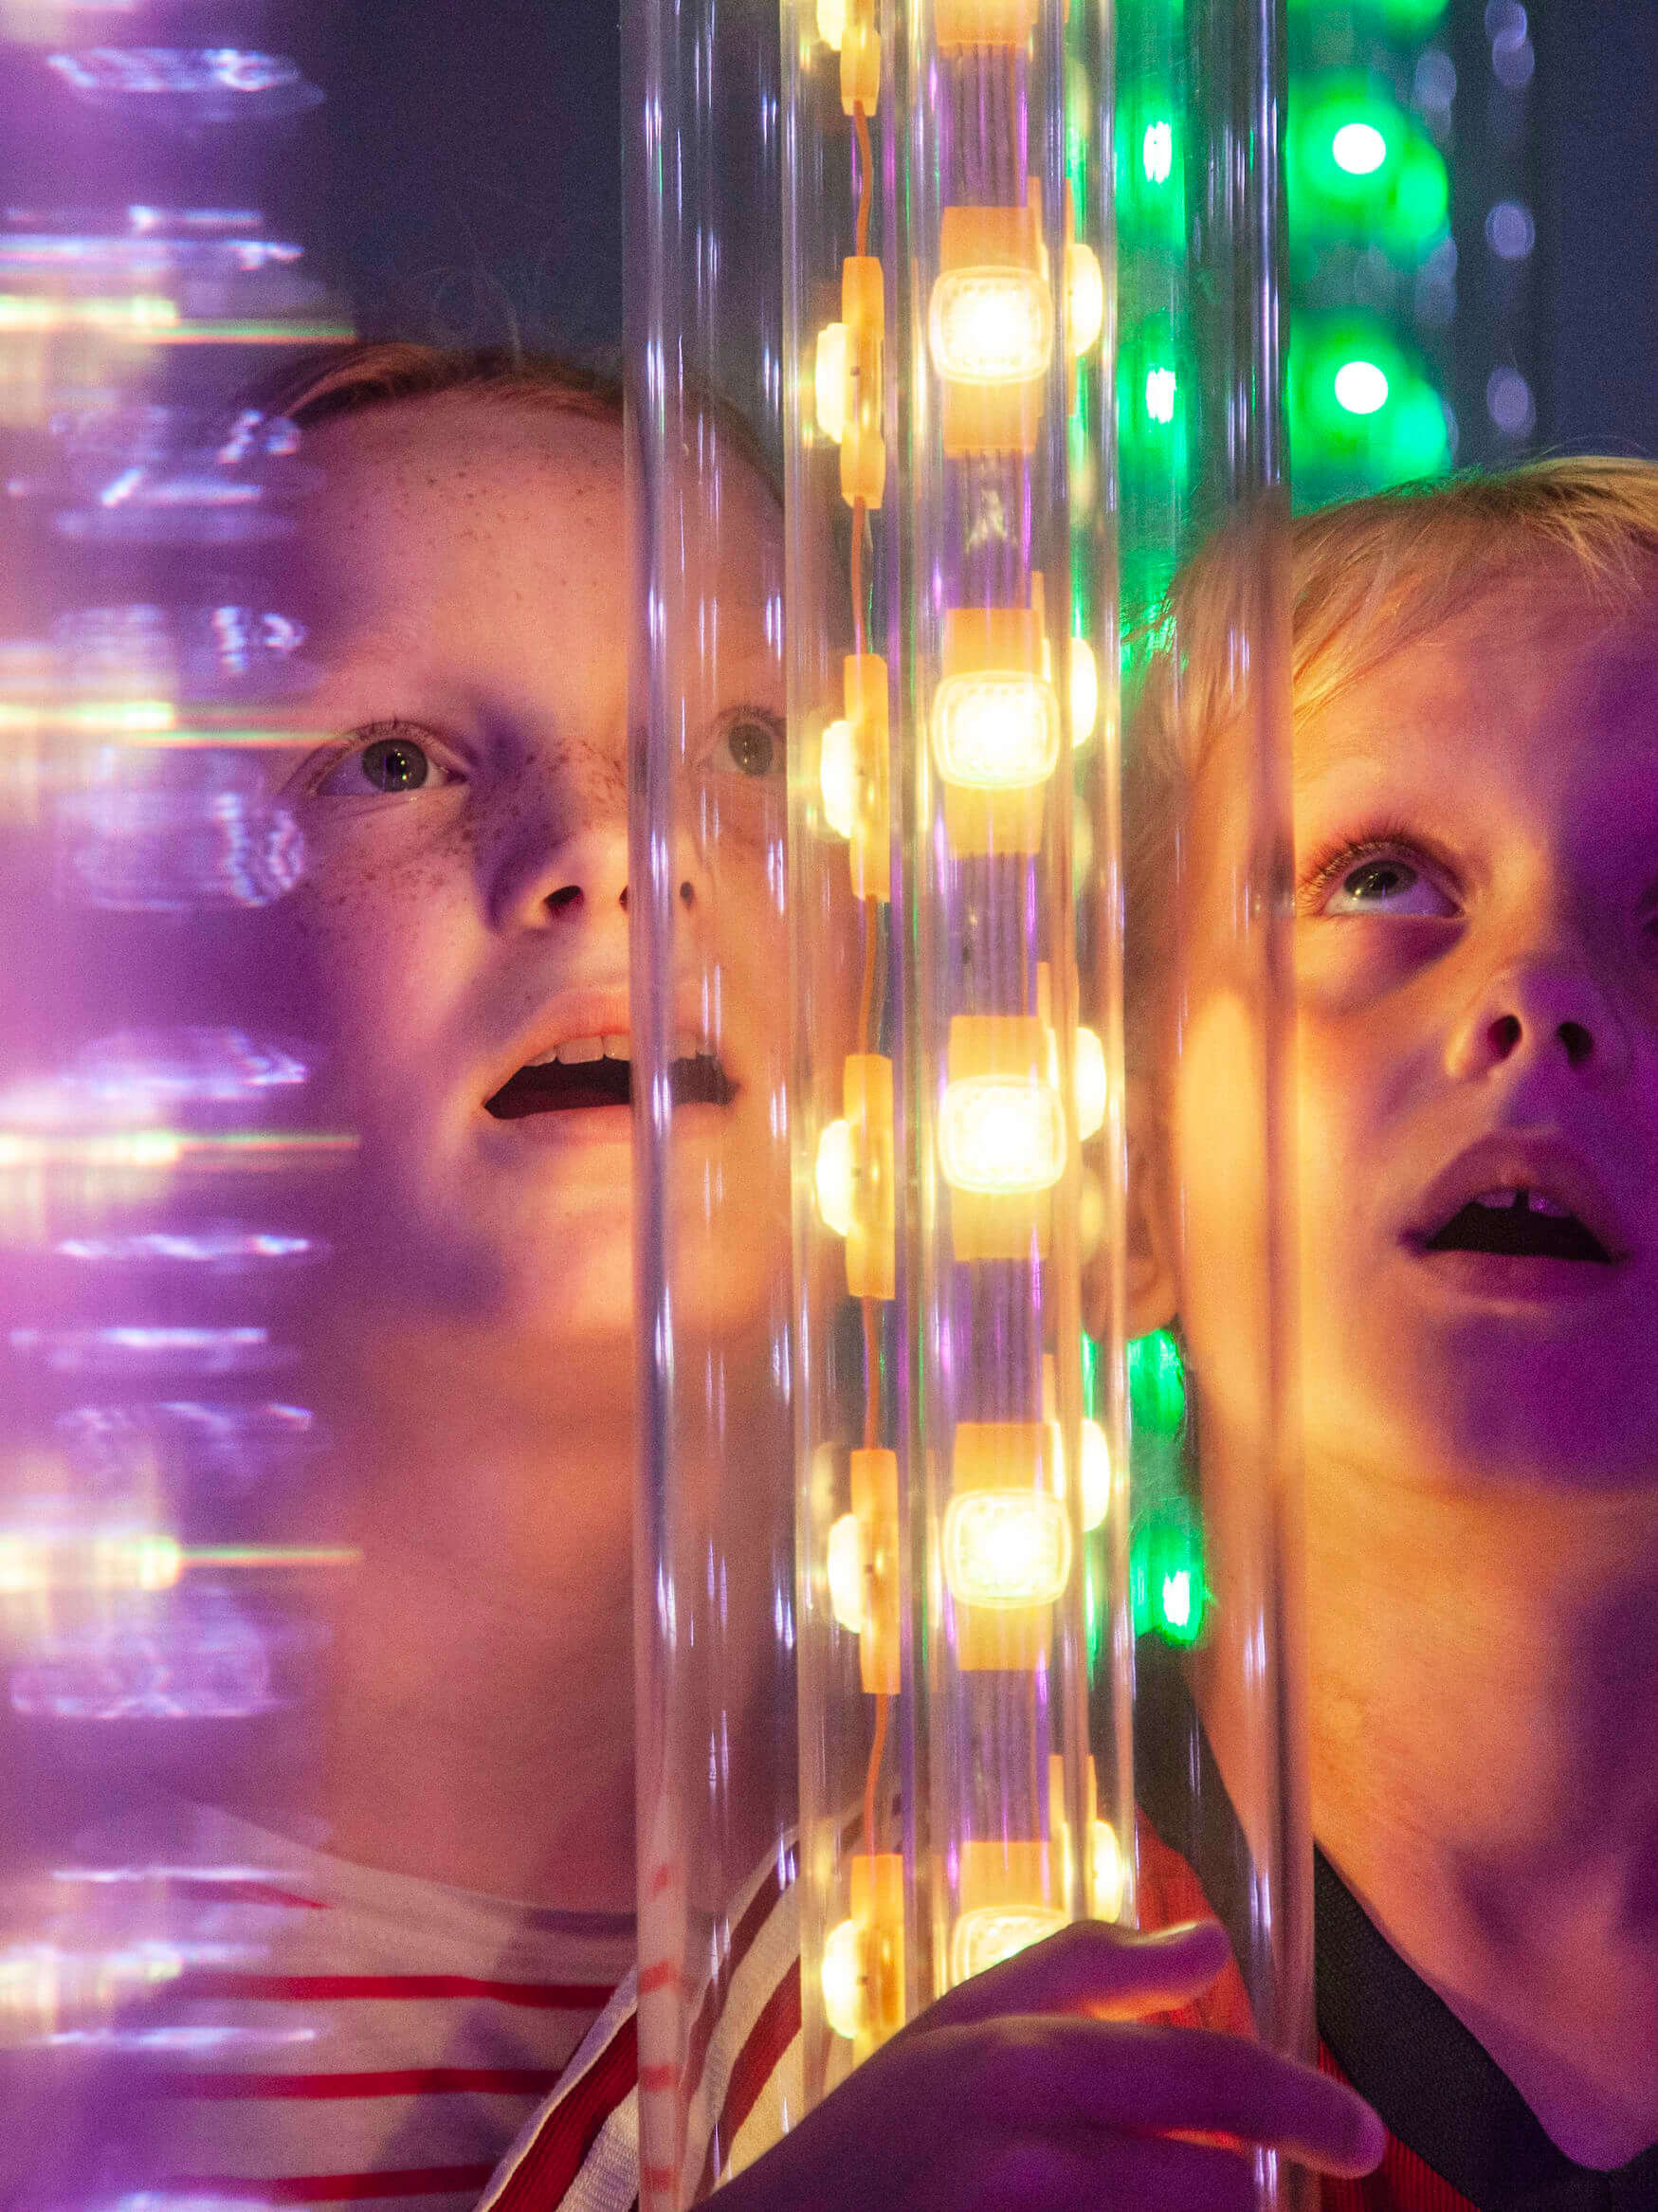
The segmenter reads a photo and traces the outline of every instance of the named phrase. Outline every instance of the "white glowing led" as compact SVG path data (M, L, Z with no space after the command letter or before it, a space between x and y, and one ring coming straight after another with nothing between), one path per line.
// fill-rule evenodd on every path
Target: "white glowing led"
M954 1189L969 1193L1031 1195L1053 1187L1063 1173L1066 1152L1062 1099L1049 1084L1029 1078L992 1074L961 1077L946 1087L939 1116L939 1149L944 1177Z
M1107 1074L1103 1045L1096 1032L1084 1027L1076 1032L1074 1050L1074 1082L1079 1137L1085 1142L1103 1126L1107 1102Z
M1071 717L1071 736L1073 747L1081 747L1093 735L1099 717L1099 689L1096 659L1091 646L1086 639L1073 635L1069 642L1069 702Z
M1364 359L1352 359L1342 364L1336 372L1334 382L1335 395L1339 405L1347 412L1363 416L1375 413L1387 403L1390 389L1387 375L1377 364Z
M1145 407L1148 417L1155 422L1165 425L1173 423L1177 387L1176 372L1165 366L1156 366L1147 371L1144 391Z
M1082 1422L1081 1448L1081 1482L1083 1527L1091 1531L1103 1524L1109 1508L1111 1486L1111 1463L1108 1444L1103 1430L1098 1422L1085 1418Z
M1347 174L1359 176L1372 174L1385 163L1388 153L1387 140L1380 130L1366 122L1351 121L1341 126L1335 132L1331 145L1332 155L1338 167Z
M825 727L821 744L819 780L825 818L840 836L850 839L856 827L857 764L855 737L850 722L837 718Z
M959 1603L996 1608L1027 1608L1051 1602L1065 1587L1070 1568L1071 1546L1067 1517L1062 1500L1046 1491L980 1490L960 1492L952 1499L944 1516L942 1545L946 1581Z
M1066 247L1065 261L1068 345L1076 357L1085 354L1099 340L1104 322L1104 283L1100 262L1088 245L1074 242Z
M952 1971L955 1982L963 1981L1045 1939L1066 1924L1065 1912L1041 1904L984 1906L961 1914L952 1933Z
M863 1634L866 1621L864 1548L861 1526L854 1512L840 1516L829 1528L827 1556L827 1576L832 1615L840 1626L853 1634Z
M1164 119L1155 119L1146 126L1142 138L1141 153L1142 171L1146 180L1155 185L1165 184L1171 176L1173 165L1173 134L1171 122Z
M865 2018L865 1987L863 1931L857 1922L848 1918L830 1929L825 1940L820 1977L826 2016L833 2032L848 2039L858 2037Z
M848 335L846 323L837 321L827 324L817 337L814 368L814 395L816 417L821 431L838 445L845 437L847 414L846 406L848 362Z
M1029 788L1046 781L1058 762L1060 744L1058 702L1051 685L1038 675L993 669L955 674L941 681L935 699L933 724L935 753L940 775L949 783L993 790Z
M931 354L938 375L952 382L991 386L1026 382L1043 375L1050 360L1053 343L1053 309L1048 286L1035 269L1003 265L946 270L934 284L929 321Z
M1163 1578L1161 1589L1161 1603L1164 1619L1170 1627L1178 1629L1187 1627L1191 1624L1193 1605L1192 1578L1189 1570L1181 1569Z
M843 1119L828 1123L820 1137L815 1162L815 1183L818 1207L825 1223L837 1234L847 1236L851 1229L854 1173L851 1132L848 1123Z
M1121 1915L1126 1893L1126 1867L1112 1825L1102 1818L1093 1821L1091 1841L1092 1915L1101 1919L1116 1919Z
M817 0L816 18L819 36L831 50L839 52L844 42L847 15L847 0Z

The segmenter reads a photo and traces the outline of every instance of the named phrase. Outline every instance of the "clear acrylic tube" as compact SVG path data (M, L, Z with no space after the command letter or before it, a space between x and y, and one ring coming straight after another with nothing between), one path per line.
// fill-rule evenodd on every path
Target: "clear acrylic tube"
M640 0L629 98L629 349L637 461L634 850L636 987L659 1057L639 1135L644 1518L640 1538L643 2129L649 2200L690 2202L953 1983L1084 1912L1153 1926L1211 1909L1228 1924L1236 1962L1202 2017L1302 2051L1310 2024L1309 1858L1300 1774L1280 945L1287 677L1278 637L1277 55L1271 9L1238 0L1107 9L1079 0L784 0L779 24ZM685 1090L674 1004L725 1010L752 1067L722 1124ZM718 731L787 697L787 781L738 816ZM767 1002L744 1036L747 874L765 886ZM759 1252L766 1293L710 1315L707 1288ZM725 2067L758 2034L769 2087L734 2106ZM741 1129L743 1084L766 1084L767 1129Z

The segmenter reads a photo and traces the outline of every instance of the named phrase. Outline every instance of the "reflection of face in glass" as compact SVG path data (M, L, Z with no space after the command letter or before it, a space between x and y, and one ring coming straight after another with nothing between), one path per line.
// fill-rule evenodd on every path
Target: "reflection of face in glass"
M330 736L293 777L311 860L295 911L311 941L322 1029L360 1144L374 1279L410 1323L479 1324L497 1356L580 1355L583 1392L626 1398L630 1370L627 597L619 417L453 396L373 409L315 431L311 448L329 474L311 540L326 675L304 713ZM689 973L676 1016L676 1087L686 1131L704 1121L726 1175L748 1179L763 1219L768 1136L767 1000L782 957L782 923L766 860L780 832L784 766L779 668L764 625L779 518L759 479L739 471L727 498L734 524L720 551L723 637L717 693L688 737L704 802L725 823L717 886L689 832L674 865L690 941L715 943L721 986L714 1004ZM707 1290L715 1316L754 1304L772 1254L760 1235Z

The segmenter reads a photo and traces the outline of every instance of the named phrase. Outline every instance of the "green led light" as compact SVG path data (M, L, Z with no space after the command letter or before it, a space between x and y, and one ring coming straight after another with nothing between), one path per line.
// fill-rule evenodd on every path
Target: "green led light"
M1388 143L1383 132L1371 123L1363 120L1353 120L1338 126L1332 138L1331 153L1338 168L1354 176L1368 176L1383 166L1388 156Z
M1179 107L1165 80L1148 76L1124 88L1114 121L1116 213L1121 246L1130 253L1146 248L1170 252L1181 248L1185 232L1185 203Z
M1133 1426L1136 1435L1177 1435L1184 1426L1186 1416L1186 1389L1183 1364L1177 1344L1170 1330L1157 1329L1132 1341L1128 1347L1129 1394Z
M1426 35L1446 13L1449 0L1356 0L1355 13L1379 19L1398 37L1412 39ZM1290 14L1328 15L1331 8L1331 0L1288 0Z
M1081 1339L1081 1357L1083 1410L1085 1418L1098 1418L1100 1347L1095 1341L1084 1332Z
M1396 261L1414 264L1442 237L1448 218L1448 176L1445 161L1417 119L1398 105L1388 90L1361 75L1331 73L1292 79L1285 149L1285 170L1292 253L1313 251L1334 242L1376 246Z
M1177 380L1175 371L1165 365L1155 365L1147 371L1144 387L1145 414L1154 422L1165 426L1173 423L1177 391Z
M1354 358L1344 362L1334 371L1333 389L1337 403L1346 412L1361 416L1373 414L1387 404L1390 391L1389 379L1379 364L1363 358Z
M1156 1633L1173 1644L1189 1648L1200 1639L1211 1603L1205 1574L1201 1530L1192 1506L1181 1496L1166 1499L1138 1522L1130 1543L1130 1585L1135 1634Z
M1377 318L1351 316L1339 318L1303 318L1292 336L1287 375L1289 430L1298 500L1307 503L1436 475L1450 463L1445 406L1421 363Z

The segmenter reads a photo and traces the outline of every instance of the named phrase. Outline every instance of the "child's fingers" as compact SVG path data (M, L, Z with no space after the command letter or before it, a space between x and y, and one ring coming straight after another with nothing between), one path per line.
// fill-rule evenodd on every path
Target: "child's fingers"
M1011 2014L1082 2013L1099 2019L1134 2019L1189 2002L1212 1983L1229 1960L1230 1948L1224 1930L1215 1922L1193 1922L1148 1936L1122 1930L1102 1922L1079 1922L957 1986L931 2006L918 2026L927 2031Z
M963 2122L990 2117L1011 2130L1067 2132L1079 2126L1142 2133L1168 2130L1224 2136L1272 2146L1322 2171L1354 2176L1373 2169L1386 2146L1382 2124L1353 2090L1245 2038L1208 2031L1048 2017L1001 2020L993 2038L974 2028L950 2034L952 2063L941 2075L957 2083Z

